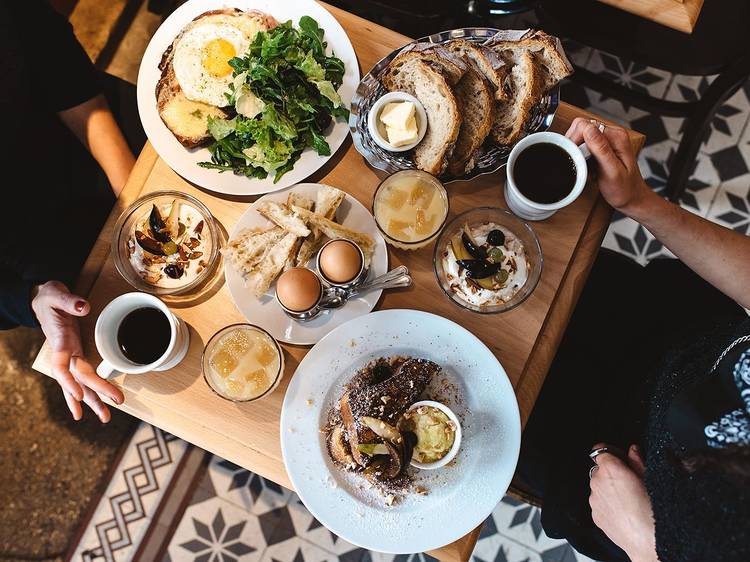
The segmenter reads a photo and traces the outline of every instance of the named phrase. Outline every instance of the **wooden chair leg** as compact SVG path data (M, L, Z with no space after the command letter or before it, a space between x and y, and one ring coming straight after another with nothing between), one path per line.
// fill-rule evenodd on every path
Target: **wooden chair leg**
M750 77L750 56L745 56L719 75L711 84L701 98L692 114L686 118L684 132L677 151L670 165L669 175L666 187L666 195L672 202L677 202L685 191L689 177L693 169L697 155L706 133L719 107L741 87Z

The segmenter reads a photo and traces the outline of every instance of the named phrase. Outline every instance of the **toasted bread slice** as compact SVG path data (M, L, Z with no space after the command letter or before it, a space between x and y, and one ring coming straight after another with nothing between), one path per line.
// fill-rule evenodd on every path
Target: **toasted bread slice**
M317 193L314 211L319 214L330 220L334 220L335 215L338 208L345 198L345 193L342 191L327 185L323 185ZM312 257L322 246L325 242L325 237L317 227L313 226L311 229L311 235L307 237L301 245L297 254L295 266L299 267L304 267Z
M458 138L448 163L448 171L451 175L458 176L470 171L475 165L474 156L489 134L494 121L495 103L489 83L473 68L469 68L454 89L460 113L463 117Z
M156 86L157 109L161 119L182 145L191 148L203 145L211 138L207 128L207 118L211 116L221 118L226 118L227 114L223 109L200 102L189 100L184 94L177 81L171 61L171 46L165 54L169 61L162 72L162 75Z
M286 232L277 244L266 246L262 256L256 267L246 278L246 285L251 291L254 296L258 298L265 294L273 282L280 273L290 254L298 237L294 232Z
M334 222L320 214L314 213L298 207L293 207L293 210L299 217L310 225L316 227L326 236L332 239L344 238L349 240L358 245L364 254L366 265L368 265L375 249L375 243L371 236L364 233L350 229L344 226Z
M437 176L441 175L446 169L460 131L461 117L455 95L453 90L441 72L436 67L417 58L413 58L391 71L387 70L383 78L383 84L390 91L404 91L415 96L424 106L428 120L426 135L414 150L414 161L417 168Z
M234 269L245 277L255 270L266 249L277 243L286 234L283 229L277 226L266 229L244 230L234 239L229 241L226 247L221 251L225 258L229 260Z
M287 199L287 207L290 208L294 206L297 206L306 210L312 210L315 202L295 192L290 192ZM312 229L311 232L306 239L301 237L296 240L284 266L283 272L296 266L296 260L298 252L303 242L313 235Z
M201 20L214 20L219 24L231 19L235 25L240 20L239 26L249 35L255 31L273 29L277 24L272 16L255 10L243 11L236 8L223 8L202 13L186 26L165 51L158 67L161 72L155 91L158 112L162 120L180 143L189 148L200 146L208 142L211 138L207 128L207 116L226 118L228 114L223 109L201 102L188 99L180 86L174 70L173 61L175 47L181 39L184 33Z
M400 365L395 374L376 384L347 390L341 398L339 404L341 415L349 442L351 454L358 464L365 466L369 463L369 459L359 451L358 446L362 444L382 442L371 429L361 424L361 418L367 416L375 418L396 427L399 419L413 403L417 401L431 379L441 371L440 365L424 359L409 359Z
M496 116L492 125L491 135L494 141L502 145L511 145L518 141L525 133L525 129L533 108L541 99L543 94L543 80L539 66L534 64L533 58L530 52L525 49L512 52L513 65L510 76L512 97L508 102L498 102Z
M506 87L506 81L510 72L510 65L506 64L495 52L488 48L465 39L455 39L443 44L443 47L463 57L469 62L492 84L494 97L498 100L503 101L508 99L508 90Z
M297 213L288 207L272 201L263 201L257 206L257 210L261 215L270 220L287 231L295 234L300 237L307 237L310 233L309 228L305 225L305 221L300 218ZM296 209L305 210L300 207L296 207Z
M450 84L456 84L467 70L467 64L460 56L456 56L455 54L439 45L431 43L413 43L405 47L391 62L385 72L388 73L397 73L401 66L410 61L417 60L421 60L438 66L443 73Z

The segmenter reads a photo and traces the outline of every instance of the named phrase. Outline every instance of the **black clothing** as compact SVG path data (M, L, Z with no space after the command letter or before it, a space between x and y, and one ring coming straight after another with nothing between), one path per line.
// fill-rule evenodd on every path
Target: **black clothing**
M589 451L596 442L606 442L624 449L636 442L643 450L647 467L645 483L655 512L657 550L661 561L750 560L750 490L748 486L708 467L689 472L679 464L679 458L696 450L676 442L665 419L680 392L699 381L721 382L709 372L722 351L733 341L739 327L750 333L750 324L743 310L676 260L657 260L643 268L624 257L603 250L595 265L523 435L519 474L543 499L542 524L551 537L566 538L579 551L598 560L627 560L626 554L592 523L589 503ZM734 403L730 397L723 402L721 413L730 412ZM698 449L709 450L705 439Z
M112 78L103 80L76 39L69 23L42 0L7 3L0 12L0 68L4 83L0 91L0 111L5 125L0 148L0 166L4 180L3 234L0 238L0 329L37 324L28 299L33 285L53 279L72 285L114 202L114 197L103 173L87 150L63 124L56 113L82 103L113 87ZM119 103L109 99L116 117Z

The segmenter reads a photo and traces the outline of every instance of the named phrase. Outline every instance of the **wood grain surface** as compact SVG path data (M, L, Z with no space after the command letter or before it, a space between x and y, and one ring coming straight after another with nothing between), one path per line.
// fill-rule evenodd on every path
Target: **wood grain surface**
M591 181L580 198L548 220L532 224L540 239L545 261L540 285L524 304L507 313L489 316L474 314L453 304L438 287L432 267L432 247L413 252L389 249L390 267L405 263L413 274L414 286L406 290L384 292L377 309L406 308L429 311L449 318L475 333L498 357L515 388L524 424L528 417L608 225L610 212ZM309 347L285 345L286 378L274 393L260 402L242 405L224 401L211 392L201 377L200 356L206 341L223 326L245 320L235 308L223 280L223 264L219 264L216 275L202 290L191 296L165 299L175 312L190 325L191 341L187 358L171 371L142 375L122 376L114 380L125 392L125 402L119 408L194 444L287 487L291 486L280 451L279 424L281 405L288 382ZM114 224L121 211L140 196L157 190L175 189L196 196L207 205L225 231L230 231L253 198L219 196L188 183L169 168L147 143L81 274L77 290L91 301L92 313L82 321L81 330L86 356L94 365L100 360L93 342L93 328L100 310L116 296L132 290L117 272L109 255ZM345 190L369 208L374 190L383 176L369 167L348 140L322 169L307 181L319 181ZM381 58L410 39L338 9L326 6L343 26L353 43L361 69L365 71ZM452 216L470 208L486 205L505 207L503 197L504 171L448 186ZM430 554L444 561L467 561L479 535L479 528L465 537ZM564 132L575 116L593 116L562 102L551 129ZM51 375L46 344L35 361L34 368ZM631 140L637 150L642 146L643 137L631 131Z
M692 33L703 6L704 0L600 0L600 1L658 23L685 33Z

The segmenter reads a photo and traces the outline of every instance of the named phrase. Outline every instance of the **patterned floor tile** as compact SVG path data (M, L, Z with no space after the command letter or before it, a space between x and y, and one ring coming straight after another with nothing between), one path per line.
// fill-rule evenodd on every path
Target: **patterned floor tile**
M472 555L471 562L546 562L539 553L524 545L505 538L500 535L495 536L480 540Z
M624 254L643 265L654 259L664 256L666 251L663 245L645 228L630 218L624 218L611 224L605 236L602 247L610 249Z
M708 219L733 229L743 234L750 235L750 173L725 183L721 187L709 214Z
M330 531L319 522L305 507L299 498L295 494L291 501L286 505L297 536L306 540L330 552L340 555L356 552L359 548L342 539Z
M183 562L254 562L260 559L266 545L259 517L241 509L235 505L220 498L216 497L188 507L170 541L167 552L170 560Z
M605 52L594 50L585 67L593 72L601 74L608 79L638 91L660 98L664 96L666 92L672 77L670 73L644 65L624 60ZM621 115L631 122L637 119L645 120L651 116L640 110L627 105L619 101L597 93L591 101L594 107L615 115ZM655 141L664 140L654 138Z
M719 108L711 122L710 130L706 134L702 150L709 153L714 153L737 144L744 130L748 120L750 105L746 91L741 88ZM666 98L676 101L696 101L702 97L709 85L711 80L706 77L686 76L676 75L670 86ZM684 123L680 120L664 120L671 138L679 139L682 135Z
M108 486L98 505L71 558L74 562L95 560L109 562L129 560L138 547L149 525L152 515L161 501L189 444L146 423L141 423L133 434Z
M506 496L498 505L492 513L492 522L499 535L509 538L537 552L546 551L566 542L548 537L542 528L539 509ZM485 528L485 537L488 532Z
M287 540L281 543L268 547L261 558L261 562L338 562L338 557L334 554L327 551L301 538L295 537Z
M278 508L287 504L292 496L292 492L275 483L250 472L230 462L214 456L208 468L208 472L217 495L241 508L256 514L261 514Z

